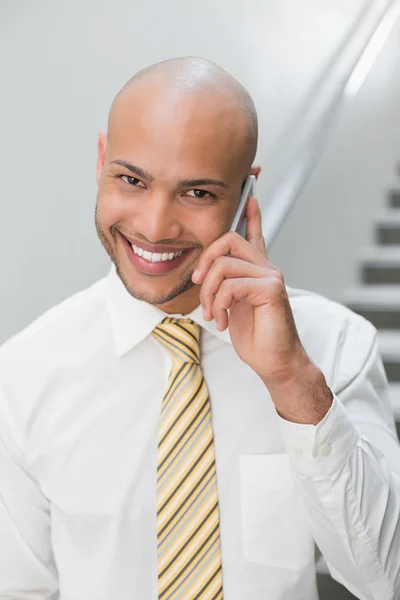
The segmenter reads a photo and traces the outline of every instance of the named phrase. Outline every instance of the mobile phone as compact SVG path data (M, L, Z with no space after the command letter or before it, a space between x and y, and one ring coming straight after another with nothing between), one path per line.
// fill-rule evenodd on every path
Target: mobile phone
M255 196L255 190L256 178L253 174L247 177L247 178L244 184L240 200L234 217L232 223L230 230L239 233L242 237L246 237L247 222L246 215L247 207L250 197Z

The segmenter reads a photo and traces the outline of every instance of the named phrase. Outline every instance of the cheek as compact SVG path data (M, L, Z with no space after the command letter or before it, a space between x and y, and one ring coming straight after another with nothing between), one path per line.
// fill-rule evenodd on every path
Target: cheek
M102 226L109 228L113 225L122 221L127 218L127 203L122 202L115 190L110 190L105 186L104 188L99 190L97 205L97 217Z
M193 225L192 231L200 242L204 248L206 248L217 239L226 233L229 229L231 221L230 215L227 215L226 212L219 212L215 214L203 216L204 215L198 215Z

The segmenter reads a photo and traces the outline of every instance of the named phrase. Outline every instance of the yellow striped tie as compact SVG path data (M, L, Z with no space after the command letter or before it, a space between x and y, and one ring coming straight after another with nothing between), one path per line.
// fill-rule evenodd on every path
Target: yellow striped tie
M158 600L219 600L223 598L218 498L211 410L208 392L199 363L199 326L190 319L165 318L153 331L154 336L172 356L173 363L162 405L158 441L157 474L157 526L158 548Z

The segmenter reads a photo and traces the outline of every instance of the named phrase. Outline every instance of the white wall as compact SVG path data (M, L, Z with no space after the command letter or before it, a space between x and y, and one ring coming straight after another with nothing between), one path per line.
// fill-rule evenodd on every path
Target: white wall
M264 0L203 0L199 2L151 0L141 3L130 0L35 0L0 0L0 93L1 237L0 342L13 334L49 307L105 274L108 268L108 260L96 237L93 220L96 190L94 175L96 132L105 126L108 107L116 90L138 69L153 62L174 56L193 54L213 59L241 80L253 94L260 116L261 134L259 160L265 169L264 158L357 15L366 0L281 0L273 2ZM306 231L299 207L276 248L276 256L294 280L314 288L320 284L298 268L298 261L291 262L290 243L312 258L312 248L301 240ZM308 191L311 199L301 204L313 208L312 219L321 222L312 198L325 196L315 188ZM342 171L335 161L331 179L342 178ZM337 242L334 235L328 236L331 251ZM296 234L296 242L292 242L291 232ZM333 275L340 281L341 273Z
M340 301L344 290L359 283L359 264L357 260L360 247L374 243L373 228L374 217L386 206L386 191L395 182L400 189L400 177L396 176L396 167L400 162L400 22L398 22L358 94L344 104L334 131L323 153L322 159L271 249L270 258L283 272L289 285L313 290Z

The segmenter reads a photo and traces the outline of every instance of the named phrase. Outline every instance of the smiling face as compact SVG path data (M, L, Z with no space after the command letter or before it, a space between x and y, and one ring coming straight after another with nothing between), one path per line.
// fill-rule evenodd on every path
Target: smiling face
M199 304L199 289L190 280L201 252L215 240L229 230L240 196L242 184L250 171L249 166L253 157L249 157L248 130L246 120L232 95L220 89L191 92L168 87L160 76L141 80L118 96L111 110L107 139L100 135L97 171L99 188L96 212L96 227L100 240L116 267L119 275L129 293L135 297L158 306L165 312L187 314Z

